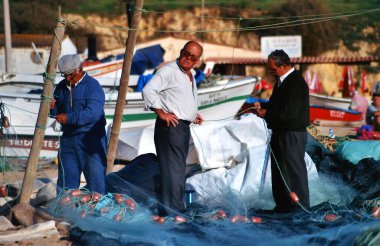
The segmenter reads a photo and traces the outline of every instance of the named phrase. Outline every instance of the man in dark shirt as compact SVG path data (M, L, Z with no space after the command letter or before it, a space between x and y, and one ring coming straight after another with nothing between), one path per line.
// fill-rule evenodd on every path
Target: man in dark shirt
M274 87L272 95L267 103L255 103L258 115L266 120L268 128L272 129L271 147L272 151L271 159L272 187L273 196L276 204L275 211L282 213L292 212L298 209L298 205L297 201L299 198L299 204L308 209L310 205L306 164L304 159L307 136L306 128L309 124L309 89L307 83L303 78L291 65L289 56L282 50L274 50L268 57L268 66L271 73L275 78L277 82Z

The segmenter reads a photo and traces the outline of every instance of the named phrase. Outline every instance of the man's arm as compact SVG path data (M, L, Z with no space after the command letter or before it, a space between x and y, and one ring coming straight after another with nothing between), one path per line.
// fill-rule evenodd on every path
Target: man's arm
M89 92L85 99L84 98L86 105L82 110L78 110L67 114L67 124L75 125L80 126L92 123L92 122L97 121L103 116L105 100L105 96L104 92L99 83L95 84L96 81L90 81L93 83ZM64 118L64 116L61 117Z
M171 124L175 127L179 124L179 120L177 116L172 113L167 113L161 109L151 108L156 114L159 118L167 123L167 127L168 126Z

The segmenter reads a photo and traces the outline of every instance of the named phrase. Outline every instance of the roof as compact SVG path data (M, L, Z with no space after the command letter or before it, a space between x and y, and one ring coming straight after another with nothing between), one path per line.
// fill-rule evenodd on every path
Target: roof
M33 42L37 47L46 47L51 46L53 37L52 34L13 34L11 35L12 43L12 47L31 47L31 43ZM0 34L0 46L5 46L5 36L4 34Z
M201 42L199 41L203 48L202 60L207 60L212 57L217 57L218 59L221 57L258 57L262 54L258 51L250 50L241 48L237 48L233 46L218 44L210 42ZM185 43L191 39L180 38L169 36L162 38L158 39L149 41L142 44L136 44L136 49L142 48L159 44L164 48L165 52L164 57L164 61L172 61L178 58L180 51Z
M361 57L357 56L355 57L309 57L295 58L291 58L292 63L300 64L323 63L366 63L380 61L380 57L376 56L369 56ZM244 64L248 65L250 64L254 65L267 64L267 58L261 58L255 57L251 58L239 57L209 57L204 61L208 62L209 61L214 62L218 64Z

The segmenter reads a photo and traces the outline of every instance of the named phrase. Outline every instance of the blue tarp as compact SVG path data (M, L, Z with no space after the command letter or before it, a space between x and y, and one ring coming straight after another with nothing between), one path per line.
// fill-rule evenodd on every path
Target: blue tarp
M131 75L141 75L148 69L155 69L160 64L164 61L163 58L165 51L161 46L162 45L153 45L155 46L151 46L137 50L134 55L132 60L131 71ZM102 63L109 62L113 60L120 60L124 59L124 54L118 54L120 55L108 57L101 60L100 60Z

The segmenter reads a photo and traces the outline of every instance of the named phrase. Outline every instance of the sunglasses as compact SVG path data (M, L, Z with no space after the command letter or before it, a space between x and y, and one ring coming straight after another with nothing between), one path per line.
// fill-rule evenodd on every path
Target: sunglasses
M74 75L77 71L77 69L72 72L73 73L67 74L61 73L61 76L65 78L67 77L65 76L73 77L71 76L75 76Z
M181 56L185 57L185 58L189 59L193 62L195 62L199 60L199 57L196 56L185 50L181 50Z

